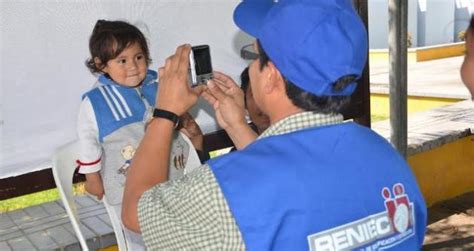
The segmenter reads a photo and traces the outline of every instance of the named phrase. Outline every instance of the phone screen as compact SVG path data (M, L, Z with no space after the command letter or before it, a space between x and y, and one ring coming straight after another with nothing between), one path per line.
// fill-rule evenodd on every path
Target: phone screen
M196 74L199 75L212 73L212 67L211 62L210 51L208 46L200 46L196 47L193 47L193 51L195 62L195 66Z

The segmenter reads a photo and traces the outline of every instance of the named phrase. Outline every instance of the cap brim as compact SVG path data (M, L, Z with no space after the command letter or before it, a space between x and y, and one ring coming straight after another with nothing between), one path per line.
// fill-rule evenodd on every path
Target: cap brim
M245 0L236 7L233 17L235 24L242 30L252 36L258 38L260 30L268 12L273 7L274 3L272 0Z

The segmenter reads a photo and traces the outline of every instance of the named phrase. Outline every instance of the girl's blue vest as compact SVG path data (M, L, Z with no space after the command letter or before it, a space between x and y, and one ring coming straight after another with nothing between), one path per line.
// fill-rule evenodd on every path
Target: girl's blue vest
M148 70L146 78L139 87L134 88L122 86L116 83L105 75L99 76L99 85L84 95L88 97L92 104L97 122L99 131L99 139L102 143L104 138L118 129L130 124L143 121L147 104L154 107L157 88L157 72Z
M330 250L349 249L376 250L386 248L400 250L419 250L423 241L427 215L425 203L410 168L387 141L370 130L352 123L306 129L283 135L264 138L256 141L242 150L212 160L208 162L217 180L240 230L247 250Z

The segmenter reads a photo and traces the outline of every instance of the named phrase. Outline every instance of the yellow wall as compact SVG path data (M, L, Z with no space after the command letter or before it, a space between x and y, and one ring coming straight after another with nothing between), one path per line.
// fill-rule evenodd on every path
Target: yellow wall
M409 157L408 161L416 176L428 206L470 191L474 191L474 134L472 136L444 145L426 152L420 153ZM451 104L460 100L456 99L408 96L408 113L422 111ZM389 118L389 102L388 95L384 94L371 94L371 110L372 118Z
M388 49L386 50L370 50L369 53L369 62L389 62L389 60ZM416 62L417 60L417 52L414 50L409 50L407 53L407 58L408 62Z
M465 54L465 44L463 43L455 43L457 44L452 44L444 46L436 47L429 47L417 49L416 54L416 61L421 62L419 61L424 61L444 58L456 56L460 56Z
M408 109L408 113L418 112L423 111L430 109L455 103L456 102L461 101L461 99L438 98L430 97L409 96L407 105ZM389 117L389 103L388 94L371 94L370 104L371 106L371 114L378 117L387 118Z
M407 62L416 62L425 61L444 58L457 56L461 56L465 54L465 45L462 41L458 43L455 43L436 46L421 47L415 48L409 48L407 52ZM388 49L378 49L374 50L369 50L369 62L389 62L389 58Z
M445 200L470 191L474 191L474 135L462 139L425 152L408 157L408 161L417 179L425 199L428 206L432 205L437 202Z

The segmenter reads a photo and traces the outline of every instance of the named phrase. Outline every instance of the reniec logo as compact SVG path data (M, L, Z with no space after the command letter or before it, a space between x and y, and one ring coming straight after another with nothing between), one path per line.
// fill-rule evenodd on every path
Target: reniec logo
M415 223L413 206L405 192L402 183L398 183L393 186L393 193L394 197L393 199L389 188L385 187L381 190L386 210L349 223L344 225L317 233L308 236L310 250L333 250L354 249L359 248L367 250L375 250L388 248L394 246L413 235Z

